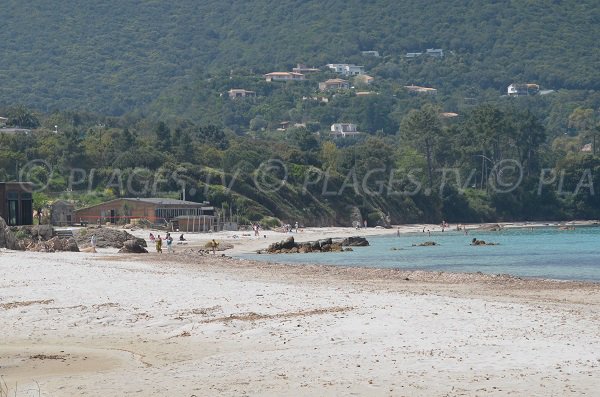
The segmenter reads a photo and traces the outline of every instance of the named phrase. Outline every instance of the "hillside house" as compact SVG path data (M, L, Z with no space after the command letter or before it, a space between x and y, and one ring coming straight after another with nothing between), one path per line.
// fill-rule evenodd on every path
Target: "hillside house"
M330 79L319 83L319 91L338 90L349 89L350 85L348 81L347 80L339 79Z
M380 55L378 51L373 50L370 50L366 51L361 51L361 54L364 56L380 57Z
M539 85L535 84L514 84L514 83L508 86L507 91L508 96L523 96L534 95L538 94L540 89Z
M320 71L320 69L316 68L307 67L305 64L301 64L299 63L296 67L292 69L293 72L302 74L311 73L316 73Z
M427 49L425 53L425 55L426 55L437 58L443 58L444 56L444 54L443 49Z
M437 89L428 87L424 87L420 86L410 85L411 86L407 86L403 87L406 88L410 93L421 94L428 94L433 95L437 94Z
M251 97L256 97L256 92L254 91L250 91L243 89L231 89L228 91L228 95L230 99L242 98Z
M404 56L407 58L416 58L422 55L424 53L420 52L409 52Z
M267 82L278 81L301 81L305 80L305 76L301 73L291 72L274 72L263 75Z
M5 127L8 121L8 118L4 117L0 117L0 128L3 127Z
M33 224L33 200L32 193L34 185L28 182L0 182L0 215L5 221L8 226L29 225Z
M327 64L326 66L337 73L346 76L354 76L364 74L364 66L359 66L352 64Z
M347 123L336 123L331 125L330 134L335 137L342 136L340 137L355 136L361 133L357 131L357 124Z

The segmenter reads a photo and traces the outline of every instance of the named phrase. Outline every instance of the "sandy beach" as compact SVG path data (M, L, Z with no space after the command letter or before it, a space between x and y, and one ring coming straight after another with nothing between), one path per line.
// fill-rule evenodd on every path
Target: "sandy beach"
M507 276L421 272L300 265L275 265L226 257L185 253L182 245L175 254L122 255L107 249L97 254L75 253L35 253L6 251L0 252L0 314L4 325L0 356L3 394L13 396L113 396L304 395L463 396L495 395L536 396L594 395L600 387L600 284L519 279ZM237 250L247 251L281 237L281 233L237 245ZM330 234L341 237L341 230L305 231L308 240ZM383 234L396 231L372 229ZM244 241L241 236L230 240Z

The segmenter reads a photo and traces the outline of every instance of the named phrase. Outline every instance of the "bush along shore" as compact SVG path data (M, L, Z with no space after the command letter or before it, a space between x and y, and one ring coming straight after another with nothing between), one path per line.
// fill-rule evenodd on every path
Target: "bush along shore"
M335 239L329 238L315 241L303 242L299 243L295 242L294 237L288 237L287 239L271 244L266 250L258 250L257 253L262 254L298 253L325 252L335 252L352 251L352 247L358 247L369 246L369 242L363 237L354 236L343 239Z

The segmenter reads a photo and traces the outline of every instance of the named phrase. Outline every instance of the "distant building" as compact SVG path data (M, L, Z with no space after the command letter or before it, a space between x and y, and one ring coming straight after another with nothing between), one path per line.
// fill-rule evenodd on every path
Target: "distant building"
M361 51L362 55L367 56L380 57L380 55L378 51L373 50L370 50L366 51Z
M431 94L433 95L437 94L437 89L428 87L424 87L420 86L410 85L411 86L407 86L403 87L405 88L411 93L415 93L422 94L420 93L427 94Z
M279 128L278 126L277 131L284 131L288 129L290 125L290 122L288 121L284 121L279 123Z
M326 66L337 73L346 76L354 76L364 74L364 66L359 66L352 64L327 64Z
M0 117L0 128L6 126L7 122L8 122L8 118L4 117Z
M57 226L69 226L75 224L75 208L73 203L63 200L57 200L50 205L50 221L52 225Z
M305 76L303 74L294 72L273 72L264 75L265 79L269 82L274 81L300 81L305 80Z
M347 80L339 79L330 79L319 83L319 90L322 91L334 90L349 89L350 86L348 81Z
M332 136L339 136L343 137L350 136L355 136L361 133L357 131L357 125L350 123L336 123L331 125L330 132Z
M425 53L425 55L431 56L433 57L440 58L444 57L444 54L442 49L427 49Z
M315 73L320 71L320 69L316 68L307 67L305 64L301 64L299 63L296 67L292 69L293 72L298 73L304 74L307 73Z
M98 223L128 223L133 219L146 219L152 223L158 224L170 222L175 218L179 216L204 216L202 215L214 216L214 207L210 206L208 202L201 203L165 198L119 198L100 204L80 209L75 211L75 222Z
M254 91L250 91L243 89L232 89L228 91L229 98L233 99L240 98L252 97L256 97L256 92Z
M375 95L378 93L371 91L357 91L356 94L356 96L364 96Z
M516 84L512 83L514 84L509 85L507 89L507 94L510 96L523 96L534 95L538 94L540 89L539 85L535 84Z
M16 135L18 134L27 135L31 133L31 130L27 129L19 128L1 128L0 131L0 133L7 134L12 134Z
M440 117L445 119L458 117L459 115L458 113L450 112L442 112L441 114L440 112Z
M33 224L33 197L32 199L33 184L28 182L0 182L0 215L5 221L8 226L29 225Z
M441 58L445 56L444 55L443 49L427 49L426 52L410 52L406 53L405 57L408 58L416 58L425 55L437 58Z
M586 144L579 150L582 152L586 152L591 153L593 150L592 144L590 143Z

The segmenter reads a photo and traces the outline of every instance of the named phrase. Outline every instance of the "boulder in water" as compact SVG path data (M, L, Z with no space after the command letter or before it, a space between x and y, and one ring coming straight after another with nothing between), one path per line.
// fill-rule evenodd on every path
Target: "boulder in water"
M344 246L355 246L353 247L369 246L369 243L366 238L357 236L352 236L354 237L349 237L344 239L341 244Z

